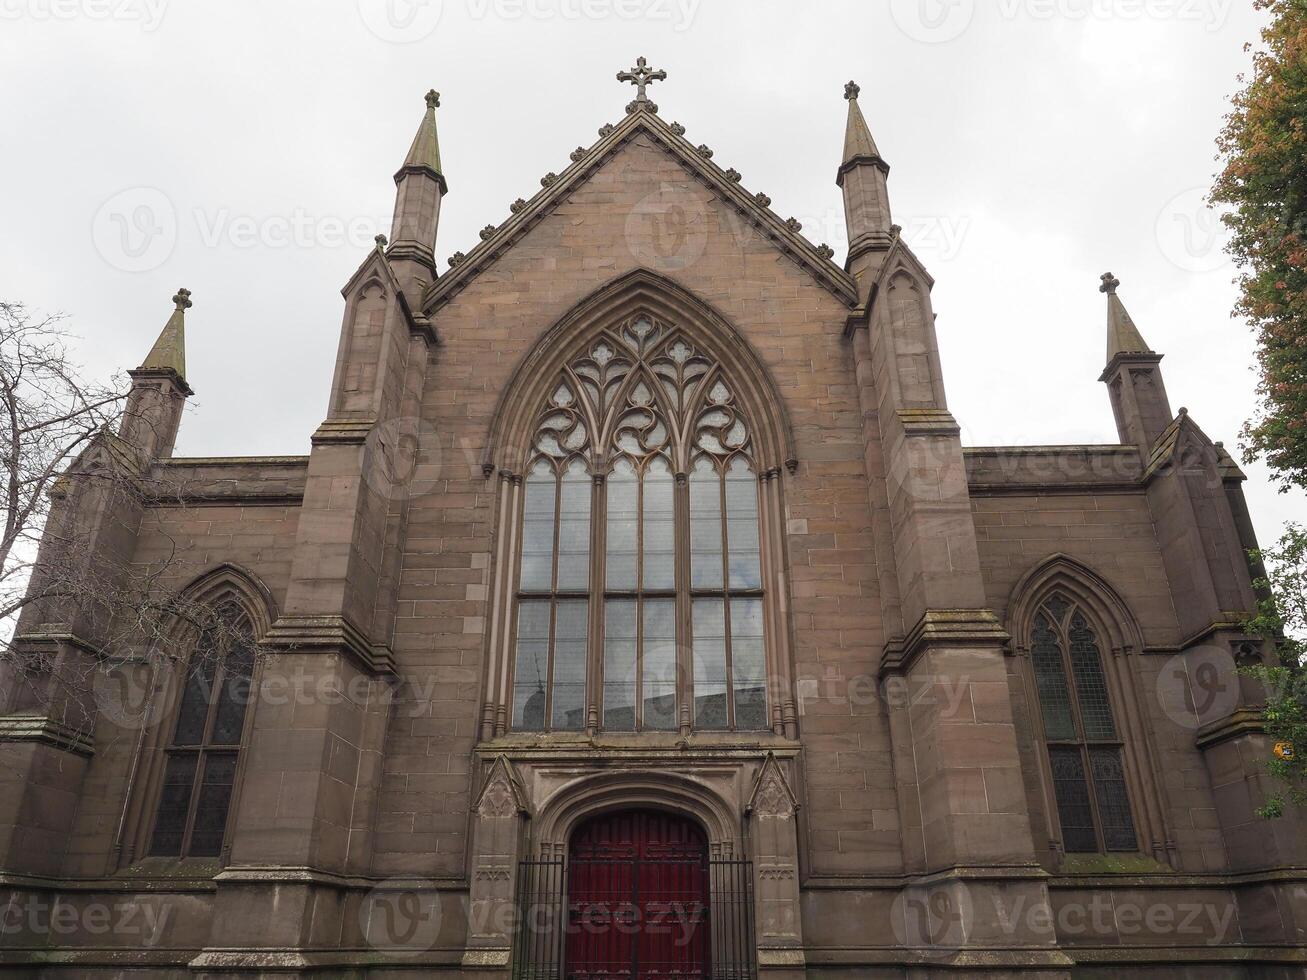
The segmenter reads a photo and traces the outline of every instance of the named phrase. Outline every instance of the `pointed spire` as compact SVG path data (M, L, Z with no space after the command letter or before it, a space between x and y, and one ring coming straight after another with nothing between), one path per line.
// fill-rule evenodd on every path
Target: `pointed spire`
M184 381L185 377L185 332L184 328L185 310L193 305L190 299L191 292L184 287L179 289L173 300L175 308L154 345L137 371L153 371L160 370L171 371Z
M1117 294L1120 281L1109 271L1101 277L1100 292L1107 294L1108 304L1107 343L1107 360L1109 364L1117 356L1125 354L1150 354L1154 353L1142 336Z
M394 176L397 184L409 172L424 171L435 177L440 184L442 193L447 193L447 189L441 163L435 110L440 106L440 94L432 88L425 96L427 109L400 171Z
M845 97L849 103L849 107L843 156L843 167L858 161L874 163L888 172L889 168L876 145L859 105L860 86L851 80L845 87Z

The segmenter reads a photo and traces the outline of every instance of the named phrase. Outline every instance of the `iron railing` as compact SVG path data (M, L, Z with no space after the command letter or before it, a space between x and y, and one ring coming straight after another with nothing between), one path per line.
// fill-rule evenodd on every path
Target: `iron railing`
M647 857L616 858L611 855L522 860L519 866L512 980L757 980L753 864L748 860L670 857L652 861Z

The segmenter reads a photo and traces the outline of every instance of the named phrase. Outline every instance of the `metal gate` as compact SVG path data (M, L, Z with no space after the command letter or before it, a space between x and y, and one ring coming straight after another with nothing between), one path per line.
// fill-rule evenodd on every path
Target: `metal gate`
M752 862L667 852L655 853L619 852L574 855L567 859L525 860L519 864L517 887L519 917L515 928L513 980L757 980Z

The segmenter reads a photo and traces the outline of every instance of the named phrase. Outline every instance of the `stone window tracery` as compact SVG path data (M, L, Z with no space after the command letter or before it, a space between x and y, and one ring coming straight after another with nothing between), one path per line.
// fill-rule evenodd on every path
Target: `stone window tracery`
M1123 756L1124 743L1111 705L1098 632L1080 605L1060 593L1054 593L1039 606L1033 621L1029 646L1063 848L1068 853L1134 852L1139 846L1131 808Z
M639 313L600 333L563 366L536 418L522 491L513 641L510 727L517 731L762 730L770 727L767 691L767 636L757 468L750 421L726 369L684 332L647 313Z
M229 602L216 609L215 624L201 633L192 652L177 703L175 720L165 753L160 790L147 851L147 856L213 858L222 855L236 783L239 756L244 742L255 652L253 628L247 614L237 603Z

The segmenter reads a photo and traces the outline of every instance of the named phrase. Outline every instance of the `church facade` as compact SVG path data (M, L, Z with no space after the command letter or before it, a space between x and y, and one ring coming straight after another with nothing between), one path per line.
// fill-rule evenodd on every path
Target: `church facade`
M83 713L8 674L0 721L0 966L28 977L326 976L656 980L940 976L1307 976L1307 842L1299 819L1261 820L1269 752L1254 690L1235 669L1275 655L1239 626L1256 604L1248 553L1255 545L1236 463L1167 394L1160 365L1106 274L1106 388L1121 440L1111 445L964 448L946 400L927 273L893 225L885 163L849 84L846 144L838 171L851 245L844 266L659 113L645 86L664 77L641 61L619 77L638 86L626 113L439 272L434 250L444 195L434 93L397 180L394 226L349 280L328 412L303 458L175 458L172 449L185 401L185 293L140 369L111 455L146 489L133 513L110 512L93 493L59 493L50 521L79 530L89 562L157 571L161 591L214 608L230 639L178 627L169 654L181 669L107 661L96 611L50 600L26 609L14 642L54 665L137 670L152 708L139 723L108 707L98 682Z

